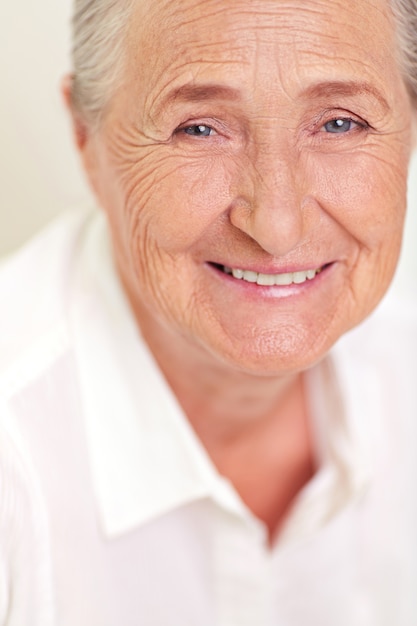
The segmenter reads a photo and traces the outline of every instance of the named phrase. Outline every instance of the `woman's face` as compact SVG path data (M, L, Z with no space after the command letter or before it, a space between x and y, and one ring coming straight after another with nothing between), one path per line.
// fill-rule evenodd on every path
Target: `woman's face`
M88 138L84 148L85 163L99 198L109 217L118 265L140 323L147 316L153 333L161 332L239 370L269 374L298 371L318 361L341 335L362 320L378 303L391 280L399 253L405 208L407 167L410 153L411 107L396 59L393 25L385 1L377 0L191 0L139 2L129 30L124 84L114 98L98 133Z

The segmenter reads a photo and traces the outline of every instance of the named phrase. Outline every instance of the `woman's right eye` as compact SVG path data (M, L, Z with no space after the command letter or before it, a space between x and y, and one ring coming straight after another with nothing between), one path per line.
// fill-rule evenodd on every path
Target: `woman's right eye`
M206 125L201 124L197 125L193 125L187 126L182 129L185 134L196 137L207 137L215 134L214 129Z

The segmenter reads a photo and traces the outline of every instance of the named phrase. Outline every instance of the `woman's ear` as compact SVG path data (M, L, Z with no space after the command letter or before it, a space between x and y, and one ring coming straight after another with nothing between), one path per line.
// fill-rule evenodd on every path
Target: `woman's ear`
M61 92L67 109L70 115L72 122L73 131L75 142L80 152L82 152L87 141L88 135L88 129L87 124L80 113L75 109L72 95L73 89L73 75L69 74L62 79L61 86Z
M65 104L71 118L74 138L81 160L85 175L94 194L99 195L98 155L97 152L96 138L90 126L81 113L74 104L73 93L73 75L67 75L62 79L61 90Z

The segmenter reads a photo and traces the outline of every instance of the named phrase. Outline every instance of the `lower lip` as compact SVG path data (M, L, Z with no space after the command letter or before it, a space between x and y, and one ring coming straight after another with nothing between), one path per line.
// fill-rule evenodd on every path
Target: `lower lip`
M208 263L207 266L216 276L226 282L230 287L239 289L242 293L246 293L249 296L260 298L285 298L299 296L303 295L320 286L325 279L332 273L335 263L329 263L312 279L308 279L302 283L297 284L293 283L289 285L280 285L266 286L255 283L249 282L243 279L235 279L232 274L227 274L214 264Z

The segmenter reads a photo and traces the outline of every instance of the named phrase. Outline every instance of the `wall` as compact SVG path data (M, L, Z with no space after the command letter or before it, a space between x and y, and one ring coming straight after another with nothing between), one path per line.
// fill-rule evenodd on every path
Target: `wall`
M71 138L69 122L58 90L62 75L69 70L69 27L71 0L44 0L40 3L29 0L1 0L0 5L0 208L0 255L7 253L23 242L35 231L60 211L76 204L92 202L80 171ZM413 162L410 177L409 215L403 256L397 282L400 289L414 288L417 269L417 156Z
M78 166L77 158L73 149L69 121L60 96L60 82L63 74L69 70L69 27L71 0L43 0L39 3L32 0L0 0L0 226L0 255L8 252L28 238L32 233L64 208L88 200L89 196Z

